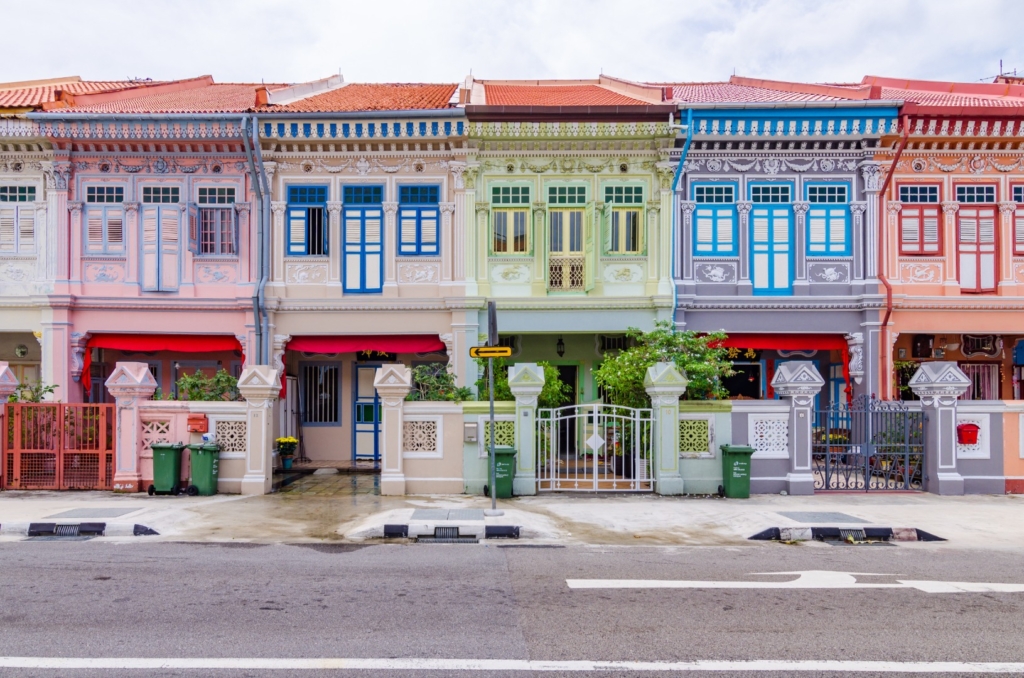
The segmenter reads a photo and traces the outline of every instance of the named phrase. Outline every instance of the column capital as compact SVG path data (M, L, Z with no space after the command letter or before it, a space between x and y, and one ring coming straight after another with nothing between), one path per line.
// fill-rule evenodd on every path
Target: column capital
M794 213L798 216L803 216L809 211L810 207L810 203L806 202L794 202L793 207Z
M80 215L85 203L81 201L68 201L67 206L72 215L76 216Z
M880 166L877 162L869 161L860 165L860 170L864 183L865 191L870 192L877 192L881 190L882 178L882 174Z
M394 216L397 212L398 208L398 202L388 201L381 204L386 215L390 217Z
M944 214L954 214L958 212L960 206L958 202L954 201L947 201L940 203Z
M1000 213L1005 214L1011 214L1015 213L1018 208L1018 203L1011 201L1007 202L1001 202L998 204Z
M851 202L850 207L851 212L855 215L862 215L866 211L868 206L867 202Z
M127 202L122 203L126 213L127 214L136 214L140 208L141 204L140 202L131 201Z
M328 201L326 204L329 214L333 217L339 215L343 207L343 201Z
M887 201L887 210L890 216L894 216L900 212L902 208L902 203L898 201Z
M275 217L283 216L285 210L288 202L282 201L271 201L271 209Z
M848 344L849 354L849 370L851 379L858 385L862 383L865 372L864 365L864 334L860 332L845 335Z
M456 207L454 202L440 202L439 205L440 212L445 215L450 215L454 213Z

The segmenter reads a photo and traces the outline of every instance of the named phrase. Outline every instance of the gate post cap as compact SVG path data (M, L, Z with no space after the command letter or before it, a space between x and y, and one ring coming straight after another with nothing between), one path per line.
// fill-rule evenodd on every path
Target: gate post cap
M412 390L412 373L409 367L403 364L384 364L376 370L374 380L374 387L381 396L404 398Z
M158 385L151 373L147 363L135 362L117 362L114 370L105 383L108 392L116 398L121 397L141 396L146 397L151 396L156 390Z
M789 361L779 365L771 383L773 389L781 396L813 396L818 394L826 382L811 361Z
M939 398L942 404L951 403L970 388L972 382L954 361L933 361L921 363L917 370L908 382L909 387L923 401L927 400L927 404L931 404L934 398Z
M669 396L676 394L677 398L685 393L689 381L684 371L680 370L672 362L660 362L648 367L644 377L644 382L645 391L651 396Z
M0 405L7 401L8 397L16 391L19 385L18 380L6 361L0 361Z
M537 363L517 363L509 366L508 377L508 382L510 389L514 395L538 395L543 388L545 381L544 370Z
M279 370L266 365L250 365L245 368L239 377L237 384L239 393L247 400L259 401L278 398L281 387Z

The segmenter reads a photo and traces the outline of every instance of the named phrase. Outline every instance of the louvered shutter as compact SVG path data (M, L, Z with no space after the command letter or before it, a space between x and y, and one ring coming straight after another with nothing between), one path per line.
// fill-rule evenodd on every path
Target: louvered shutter
M380 291L382 287L383 261L383 211L379 208L366 208L364 212L365 227L364 236L364 245L365 291L369 292Z
M695 233L695 253L700 254L709 254L714 252L714 209L710 207L696 208L694 215Z
M363 261L361 244L362 240L362 214L360 209L345 209L344 222L345 283L345 291L360 291L362 287L362 265Z
M180 280L180 223L181 211L177 205L160 207L160 265L160 281L159 286L162 291L172 291L178 289Z
M921 208L922 233L921 248L924 253L938 253L941 251L940 228L939 230L940 219L939 208L934 207L930 208Z
M17 219L17 212L16 207L0 207L0 252L5 252L12 253L16 251L17 241L16 227Z
M194 254L199 254L200 240L201 236L200 229L201 228L198 206L193 203L188 203L188 250Z
M35 248L35 212L34 208L24 207L20 207L18 211L18 251L22 253L33 252Z
M430 255L439 253L439 231L440 233L439 223L440 217L439 210L435 208L425 208L420 210L420 253Z
M752 280L754 289L766 289L770 287L770 263L769 210L765 208L756 208L751 211L750 217L753 279Z
M903 253L912 254L917 254L922 252L922 221L921 208L911 208L904 206L900 214L900 237L901 249Z
M718 207L716 210L716 225L715 223L717 245L716 249L719 254L732 254L734 250L734 237L735 219L733 209L729 207Z
M286 223L287 254L292 255L305 255L307 251L307 209L302 207L293 207L288 209Z
M828 210L828 244L829 252L835 254L844 254L848 253L848 212L846 207L829 207Z
M827 208L821 207L810 208L807 215L808 225L808 244L807 248L809 253L817 254L826 253L828 250L827 233L828 223L828 212Z
M158 225L159 209L155 206L142 207L141 231L142 259L141 263L142 273L141 277L143 291L157 291L159 287L158 267L159 253L159 245L158 241L159 231Z
M996 219L997 213L994 208L978 209L978 243L979 253L978 257L979 285L981 291L994 291L996 287L996 271L997 267L996 256Z
M118 208L106 208L104 212L106 236L106 250L113 252L122 252L124 249L124 214L122 209Z
M772 227L773 275L773 287L781 290L790 288L790 268L789 264L791 255L790 230L790 212L788 208L773 208Z
M104 250L104 211L102 207L88 207L86 214L86 228L85 249L86 253L102 253Z
M418 253L417 242L417 215L418 210L414 208L404 208L399 210L399 254L413 255Z
M1014 215L1014 232L1015 254L1024 254L1024 209L1018 208Z
M607 253L614 252L618 250L615 240L616 236L614 232L617 228L621 218L621 223L625 223L625 216L620 216L619 212L613 209L610 203L605 203L602 207L597 210L599 222L600 234L603 250Z
M226 210L229 221L229 232L231 239L229 246L223 253L227 254L236 255L239 253L240 221L239 213L233 207Z
M599 262L598 258L599 252L597 245L595 213L595 203L591 202L587 205L582 226L584 243L584 289L589 292L595 285L595 275Z

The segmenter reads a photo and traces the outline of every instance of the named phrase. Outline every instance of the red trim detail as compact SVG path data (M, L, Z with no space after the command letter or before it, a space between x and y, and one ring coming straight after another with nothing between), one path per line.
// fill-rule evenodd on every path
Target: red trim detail
M99 334L90 337L87 342L83 359L82 375L80 379L85 393L89 393L91 386L91 349L98 348L146 352L157 351L173 351L187 353L200 353L224 351L239 351L244 363L244 355L241 344L235 336L215 335L147 335L125 334Z
M852 388L849 367L849 345L842 335L833 335L765 334L730 334L720 345L724 347L745 348L768 350L841 350L844 381L846 385L847 400L852 400ZM774 374L774 363L770 360L767 367L768 397L774 397L770 382Z

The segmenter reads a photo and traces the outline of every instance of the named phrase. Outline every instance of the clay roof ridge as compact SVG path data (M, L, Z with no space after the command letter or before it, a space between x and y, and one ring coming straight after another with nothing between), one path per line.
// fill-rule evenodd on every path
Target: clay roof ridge
M97 105L113 101L157 94L170 93L214 85L213 75L205 75L194 78L157 83L147 82L132 86L109 91L84 94L71 94L63 91L54 102L44 103L41 108L45 111L73 107L78 108Z
M881 99L881 87L868 83L863 83L855 88L822 84L802 83L753 78L733 75L729 80L730 84L753 87L778 91L856 100Z
M952 94L968 94L978 96L986 96L996 98L1024 98L1024 84L1017 84L1009 82L987 83L967 83L948 81L936 81L893 78L867 75L863 79L861 83L903 90Z
M0 83L0 91L16 89L24 89L82 82L81 76L70 76L54 78Z

